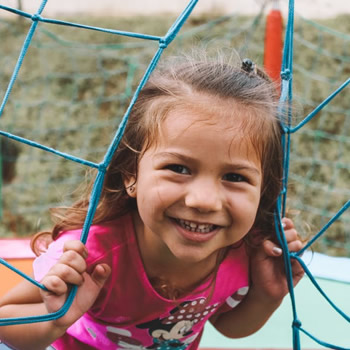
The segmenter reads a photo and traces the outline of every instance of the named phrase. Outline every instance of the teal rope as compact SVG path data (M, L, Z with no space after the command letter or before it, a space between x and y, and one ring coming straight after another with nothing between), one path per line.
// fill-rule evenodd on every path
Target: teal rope
M292 111L291 107L293 98L292 86L293 66L293 45L294 23L294 0L289 0L289 9L283 54L281 73L282 82L281 86L280 105L279 110L282 117L286 112L288 117L287 124L281 121L281 125L283 132L281 143L284 150L284 156L283 165L284 169L283 186L275 211L275 223L277 238L283 250L283 256L293 315L292 329L293 339L293 350L301 350L300 336L300 332L302 332L321 345L331 349L350 350L350 348L345 348L327 343L317 338L302 328L302 324L298 317L296 307L296 302L294 293L293 278L291 264L291 259L297 259L317 289L336 311L342 315L350 323L349 316L342 312L327 296L319 286L299 256L308 248L327 230L329 226L337 220L350 206L349 200L338 212L305 247L296 253L290 253L287 244L281 222L281 217L285 215L289 166L290 158L290 136L311 120L314 116L349 84L350 78L327 98L295 127L291 128L291 121ZM285 111L284 106L287 106Z
M163 52L174 39L196 5L199 0L191 0L185 9L177 19L164 37L157 37L159 43L159 47L149 65L135 92L127 110L107 151L104 160L98 165L69 155L39 144L5 132L0 130L1 135L12 138L20 142L36 147L63 157L98 169L97 175L93 187L87 215L83 227L81 238L82 243L86 243L90 226L92 222L100 196L102 189L105 173L115 151L118 147L126 126L131 111L138 97L139 93L148 80L152 72L156 66ZM40 322L57 319L61 317L67 312L73 301L78 287L74 286L72 289L64 305L57 312L44 315L16 318L6 318L0 319L0 326L9 325ZM37 22L43 20L40 16L47 0L42 2L42 4L36 16L31 17L34 21L28 34L24 44L5 96L0 111L0 115L7 101L16 78L36 28ZM35 283L39 288L46 289L42 284ZM12 270L22 275L18 269L11 267ZM135 34L127 33L133 36L140 38L139 34ZM125 35L118 31L115 31L114 34ZM61 22L57 24L72 25ZM152 39L146 36L142 39ZM27 277L26 278L34 283L34 281ZM4 261L0 259L2 265ZM9 265L5 262L5 266Z
M343 317L346 321L350 322L350 317L346 314L338 307L335 304L327 295L320 286L307 267L305 263L298 255L298 254L291 253L291 257L299 262L305 271L305 272L310 279L311 283L312 282L316 288L320 293L326 300L336 311L337 313Z
M0 130L0 135L4 136L30 146L37 148L64 158L90 167L98 169L99 165L90 161L79 158L63 152L61 152L53 148L48 147L34 141L29 140L19 136L11 134L11 133Z
M305 334L315 341L317 343L320 345L321 345L328 349L343 350L349 350L349 348L346 348L334 345L320 340L307 331L301 327L298 328L298 329Z
M305 117L303 121L302 121L297 125L289 130L290 133L293 133L297 131L303 126L307 123L321 110L327 105L344 89L348 86L350 82L350 78L349 78L337 89L330 95L312 111L309 115Z
M33 20L33 22L26 37L14 70L13 74L11 78L2 103L0 106L0 118L2 114L2 113L13 87L25 56L29 47L36 29L38 24L38 21ZM41 5L38 11L33 17L37 16L41 16L40 15L44 8L47 1L48 0L44 0ZM0 9L4 6L0 5Z
M281 211L282 216L285 216L287 195L287 191L290 157L290 134L289 130L291 125L292 113L291 103L293 98L292 91L293 56L293 46L294 24L294 1L289 0L288 18L285 39L284 43L281 73L282 82L281 91L280 104L283 106L287 106L287 117L288 115L287 125L281 124L284 134L282 137L282 144L284 151L284 157L283 166L284 170L283 183L282 206Z
M26 279L33 284L42 289L46 290L46 289L43 285L39 283L35 280L17 268L13 266L2 258L0 258L0 263L13 271L22 277Z
M316 241L350 206L349 200L338 212L304 248L295 254L289 252L281 221L281 217L285 214L290 156L290 147L291 135L311 120L314 116L349 84L350 78L344 83L301 122L295 127L291 126L293 92L292 88L293 82L293 46L294 24L294 0L289 0L289 8L288 20L286 31L281 74L282 79L279 111L281 115L287 115L287 123L281 122L281 126L283 133L281 142L284 152L283 165L284 169L283 184L282 190L276 206L275 215L275 224L277 237L283 250L283 257L292 306L293 320L292 324L293 336L293 349L300 350L300 332L304 333L319 344L328 348L346 350L350 349L330 344L318 339L304 329L298 317L294 292L291 263L291 259L297 259L314 285L321 294L329 303L345 320L350 321L349 316L342 312L328 297L320 287L299 256ZM61 25L98 31L140 39L158 41L158 48L136 90L102 162L98 164L84 160L3 131L0 131L0 135L4 136L78 163L94 168L98 170L91 195L90 203L84 224L81 237L82 242L86 243L89 229L91 225L100 196L106 171L114 153L120 143L131 111L138 97L141 90L146 83L157 64L163 52L174 39L196 5L198 1L191 0L187 6L170 28L164 37L127 32L44 18L41 14L48 0L42 2L36 14L32 15L28 13L0 5L0 9L25 17L33 21L23 45L21 52L0 108L1 115L8 99L27 51L39 22ZM68 299L61 309L54 313L30 317L1 319L0 325L6 325L39 322L56 319L63 316L68 310L75 297L77 288L75 286L69 295ZM8 267L40 288L46 288L0 258L0 263Z
M299 251L297 255L299 256L303 254L309 247L311 247L314 242L325 233L328 228L347 210L350 208L350 199L332 218L308 243Z
M40 22L57 25L61 25L65 26L97 31L112 34L140 39L159 41L161 37L155 36L150 35L118 30L103 28L95 26L83 25L83 24L66 21L59 20L46 18L40 15L41 11L33 15L19 10L2 5L0 5L0 9L10 12L14 13L23 17L30 19L34 22ZM45 3L48 1L46 0Z

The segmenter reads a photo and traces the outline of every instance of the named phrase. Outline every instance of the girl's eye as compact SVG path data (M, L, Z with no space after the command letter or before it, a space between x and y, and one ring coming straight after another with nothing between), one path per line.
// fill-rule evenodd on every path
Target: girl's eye
M171 164L166 167L166 168L176 173L183 174L190 174L189 169L184 166L177 164Z
M246 181L246 178L243 176L239 174L233 173L229 173L225 175L224 175L223 179L224 181L235 182L242 182Z

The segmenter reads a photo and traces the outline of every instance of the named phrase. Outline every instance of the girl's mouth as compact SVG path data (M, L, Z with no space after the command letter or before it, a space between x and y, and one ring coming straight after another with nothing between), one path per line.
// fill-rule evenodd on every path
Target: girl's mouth
M213 224L203 223L198 223L191 221L180 219L175 219L176 222L183 228L189 231L199 233L209 233L217 229L219 226Z

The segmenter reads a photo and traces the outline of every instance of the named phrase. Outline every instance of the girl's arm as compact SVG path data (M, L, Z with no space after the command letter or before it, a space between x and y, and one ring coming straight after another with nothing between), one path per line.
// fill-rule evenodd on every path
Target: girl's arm
M54 341L63 335L67 329L87 311L93 304L110 273L110 268L105 264L97 265L90 276L86 271L86 265L85 261L87 254L85 246L79 241L70 241L65 243L63 254L58 262L53 266L45 277L41 281L50 292L46 292L41 290L27 281L21 283L0 300L0 318L41 315L56 311L60 309L64 303L70 290L70 285L78 285L79 287L75 298L68 312L62 317L56 320L32 324L17 325L0 327L0 339L4 342L17 349L39 350L44 349Z
M61 334L56 334L55 328L51 322L42 322L44 323L23 324L19 325L5 326L0 326L0 340L16 349L35 349L37 350L44 349L54 340L54 336L58 338ZM47 314L47 310L40 295L39 288L27 281L23 281L3 297L0 301L0 318L22 317Z
M250 258L250 268L251 284L247 296L232 310L217 316L214 314L210 321L216 329L226 336L232 338L238 338L247 336L253 334L261 328L280 305L284 297L288 292L288 287L284 269L284 264L282 260L282 250L275 245L272 241L266 240L261 247L252 252ZM289 251L297 251L301 249L303 245L291 220L284 218L283 221L285 225L285 233L288 244ZM298 283L303 276L304 272L301 266L294 260L292 260L293 282L294 286Z

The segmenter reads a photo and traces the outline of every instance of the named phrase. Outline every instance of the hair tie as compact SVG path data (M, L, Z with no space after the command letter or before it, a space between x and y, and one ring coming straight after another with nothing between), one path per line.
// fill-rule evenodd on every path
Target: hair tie
M248 58L246 58L242 60L241 70L242 69L244 71L249 74L253 73L256 74L257 72L257 68L254 62Z

